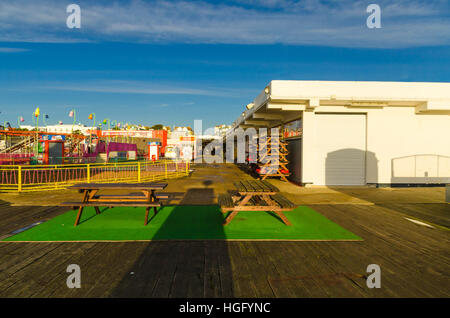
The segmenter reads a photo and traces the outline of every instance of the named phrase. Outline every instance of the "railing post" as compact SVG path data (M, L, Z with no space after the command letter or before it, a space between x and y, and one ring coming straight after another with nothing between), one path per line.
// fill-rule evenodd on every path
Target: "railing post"
M138 183L142 182L141 181L141 164L142 163L138 162Z
M87 164L87 183L90 183L90 164Z
M167 179L168 178L167 171L167 162L168 161L164 160L165 170L165 178Z
M186 170L186 175L188 175L188 170L189 172L188 167L188 161L187 158L185 162Z
M19 164L18 169L18 192L21 192L22 190L22 168Z
M57 173L58 173L57 169L57 165L55 165L54 168L53 176L54 178L55 188L58 188L57 179ZM56 173L56 177L55 175Z

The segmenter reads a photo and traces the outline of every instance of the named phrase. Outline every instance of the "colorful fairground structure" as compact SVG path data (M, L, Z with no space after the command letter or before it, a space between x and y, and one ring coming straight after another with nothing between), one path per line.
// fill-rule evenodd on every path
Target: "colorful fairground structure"
M185 176L189 173L189 162L181 159L169 160L159 157L164 153L167 142L167 132L163 133L156 131L150 136L155 138L139 138L115 135L99 129L89 130L87 135L74 130L70 133L54 133L40 129L28 130L13 128L9 125L0 126L0 191L7 192L18 192L61 189L73 184L83 182L141 182L162 180L170 178Z

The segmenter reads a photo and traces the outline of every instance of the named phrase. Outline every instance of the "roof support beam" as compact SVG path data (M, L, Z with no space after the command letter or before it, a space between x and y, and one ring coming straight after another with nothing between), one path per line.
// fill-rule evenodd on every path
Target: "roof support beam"
M284 111L301 111L305 110L306 106L307 105L301 104L282 104L268 103L267 108L268 109L276 109Z
M320 100L317 98L313 98L315 99L310 99L308 104L308 108L312 108L313 109L320 106Z
M444 100L433 100L429 101L426 101L421 103L416 106L416 113L425 112L427 112L450 111L450 103Z
M279 120L283 119L283 116L279 114L261 113L253 113L253 118L256 119L260 119L275 120Z
M254 126L250 125L240 124L242 125L238 125L240 126L236 128L239 128L245 129L250 128L256 128Z
M245 125L262 126L270 126L270 121L251 120L245 120Z

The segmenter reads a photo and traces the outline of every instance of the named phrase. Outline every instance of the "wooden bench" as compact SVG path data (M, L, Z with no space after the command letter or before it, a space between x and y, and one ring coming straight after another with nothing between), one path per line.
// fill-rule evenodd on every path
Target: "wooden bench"
M78 214L77 214L74 226L78 226L84 207L94 207L97 214L100 214L99 206L104 206L113 208L117 206L140 207L145 207L146 212L144 225L147 225L149 211L153 206L155 215L157 214L157 208L161 206L159 199L164 198L169 198L168 194L156 194L155 190L162 190L168 185L165 183L144 183L134 184L124 183L102 184L89 184L84 183L74 185L68 188L77 189L84 195L82 201L74 202L65 202L60 205L65 206L70 206L78 208ZM124 190L133 191L138 190L142 192L142 194L138 193L120 194L97 194L101 190Z
M234 209L234 203L232 197L229 193L225 194L219 194L218 199L218 203L223 213L231 211Z
M78 225L80 220L82 211L84 207L94 207L97 215L101 213L99 207L111 207L109 208L116 207L145 207L146 209L144 225L147 225L148 221L148 217L150 208L153 207L154 209L154 215L158 214L157 208L162 206L159 202L149 203L138 201L95 201L91 202L65 202L61 203L61 206L70 206L75 209L79 209L75 222L75 226Z
M282 211L290 211L298 206L286 198L282 195L278 193L276 194L271 196L271 199L277 203L281 208Z
M226 194L219 194L218 199L218 203L221 208L221 211L224 213L234 210L236 206L233 200L233 197L228 193ZM253 198L250 198L246 205L247 206L254 206L262 203L255 197L251 197Z
M243 181L235 182L234 184L241 198L234 198L228 194L223 194L219 196L219 204L223 213L232 212L225 218L224 225L229 224L234 217L241 211L273 211L286 225L290 226L291 224L289 220L284 216L283 211L291 211L296 205L278 193L279 189L267 181L251 180L245 180Z
M104 195L106 194L99 195L95 195L91 198L100 201L115 201L113 200L122 201L135 201L135 203L137 198L140 201L146 198L146 196L142 194L138 193L129 193L131 194L117 195ZM158 199L169 199L169 194L163 193L156 193L155 196Z
M268 192L272 192L274 193L279 191L279 189L273 185L266 181L249 180L245 180L245 181L234 182L234 184L237 189L240 193L245 192L255 192L259 193Z

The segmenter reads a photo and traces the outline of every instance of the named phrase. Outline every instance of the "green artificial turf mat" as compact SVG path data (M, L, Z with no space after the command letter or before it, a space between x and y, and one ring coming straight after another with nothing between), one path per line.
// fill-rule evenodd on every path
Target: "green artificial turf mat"
M85 208L79 226L73 226L77 211L73 210L58 216L50 220L7 238L2 241L112 241L135 240L208 240L213 239L244 240L362 240L358 236L348 231L306 206L300 206L292 211L284 212L285 216L291 221L292 226L286 226L276 215L269 212L239 212L229 225L223 226L224 217L217 205L207 206L168 206L161 208L156 216L150 219L148 225L144 227L145 208L132 207L100 208L102 213L96 216L94 208ZM150 216L154 215L151 210Z

